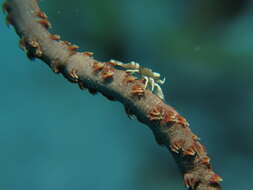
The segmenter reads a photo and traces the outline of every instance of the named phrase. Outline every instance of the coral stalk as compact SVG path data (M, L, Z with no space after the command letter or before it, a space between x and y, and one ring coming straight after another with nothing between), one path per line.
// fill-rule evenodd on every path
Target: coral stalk
M180 168L183 174L186 187L193 190L217 190L221 189L219 183L221 179L212 169L209 158L204 147L199 141L198 137L192 132L186 119L179 114L176 110L150 91L144 88L143 80L139 80L123 70L118 70L112 62L101 62L94 59L92 52L77 52L78 46L72 44L66 41L62 41L59 35L51 34L48 30L52 27L45 13L39 8L37 0L7 0L2 7L7 14L7 23L14 26L17 33L20 37L20 47L26 52L27 56L31 59L37 58L43 60L54 72L63 74L63 76L73 83L77 83L81 89L85 89L94 94L98 91L111 100L116 100L122 103L125 107L128 115L135 115L138 120L148 126L153 132L158 144L165 146L172 153Z

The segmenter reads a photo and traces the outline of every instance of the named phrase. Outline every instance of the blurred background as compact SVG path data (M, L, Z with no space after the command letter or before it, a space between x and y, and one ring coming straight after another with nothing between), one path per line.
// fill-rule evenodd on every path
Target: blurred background
M190 122L192 130L201 137L201 141L207 148L215 171L223 177L222 185L224 189L233 189L248 190L252 187L253 131L251 118L253 113L253 2L248 0L155 0L74 0L70 1L54 0L41 0L41 7L46 11L53 26L52 32L60 34L62 38L79 45L83 51L93 51L97 60L105 61L112 58L126 62L134 60L166 77L166 82L163 87L167 102L176 108ZM18 47L18 38L13 29L8 29L5 25L4 16L1 12L1 22L0 33L2 65L0 72L0 151L0 188L6 190L54 190L58 189L67 190L93 189L126 190L180 190L184 189L182 177L170 153L165 149L157 145L151 132L148 128L136 121L128 119L121 104L117 102L111 102L100 95L93 96L66 81L62 76L54 74L47 65L38 60L31 62Z

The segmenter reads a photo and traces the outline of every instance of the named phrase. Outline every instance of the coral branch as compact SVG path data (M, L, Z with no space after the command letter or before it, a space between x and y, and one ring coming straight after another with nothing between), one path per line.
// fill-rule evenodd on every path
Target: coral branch
M60 36L47 32L51 26L45 13L40 10L37 0L7 0L2 7L7 14L7 23L13 25L17 33L20 37L20 47L23 48L27 55L30 59L39 58L49 65L54 72L63 74L63 76L73 83L77 83L81 89L88 89L92 94L99 92L111 100L115 100L119 101L124 105L129 116L135 115L138 120L151 128L159 145L166 146L173 155L183 173L186 187L193 190L217 190L221 189L219 183L222 179L211 169L210 160L204 147L199 143L198 138L191 130L187 121L173 108L165 103L157 96L149 90L145 89L143 80L139 80L123 70L118 70L112 62L99 62L92 57L93 53L89 52L77 52L78 46L74 45L69 42L60 40Z

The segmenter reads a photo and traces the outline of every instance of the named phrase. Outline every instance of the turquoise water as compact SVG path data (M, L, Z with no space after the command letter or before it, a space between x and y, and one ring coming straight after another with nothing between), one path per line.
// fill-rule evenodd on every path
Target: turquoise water
M252 183L251 179L253 142L251 136L253 131L251 117L253 111L252 66L253 28L252 20L253 5L247 1L234 2L224 8L223 1L206 1L204 5L200 0L193 3L160 0L156 1L74 1L63 2L57 0L53 1L42 1L41 5L46 11L54 27L52 31L60 34L63 39L79 44L82 50L94 51L98 60L118 59L126 62L134 60L166 76L166 82L163 87L167 102L173 106L188 119L194 132L200 136L210 155L215 169L224 178L223 189L235 189L248 190ZM0 39L1 43L0 98L0 179L0 188L7 190L34 189L38 190L69 189L73 190L86 189L135 190L140 189L151 190L184 189L182 178L171 156L166 150L157 145L151 132L148 128L136 121L128 119L121 104L109 101L100 95L93 96L66 81L62 76L54 74L45 64L38 60L30 61L18 46L18 38L13 29L5 27L3 14L1 13ZM243 7L242 2L247 3Z

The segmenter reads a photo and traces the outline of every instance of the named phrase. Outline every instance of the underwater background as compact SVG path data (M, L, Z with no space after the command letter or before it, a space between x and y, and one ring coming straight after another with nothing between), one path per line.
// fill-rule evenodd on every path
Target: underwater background
M80 46L82 51L91 51L95 53L95 58L102 61L116 59L124 62L135 61L159 73L166 78L166 83L162 86L166 102L176 108L190 123L193 132L197 134L207 149L215 171L223 178L222 189L233 189L248 190L252 188L253 130L252 122L253 107L253 2L248 0L155 0L74 0L70 1L54 0L42 0L40 4L53 25L52 32L59 34L62 38ZM0 75L0 188L4 190L78 190L82 189L107 190L180 190L185 189L182 177L171 155L166 149L157 145L150 129L135 120L128 119L121 103L109 101L101 95L94 96L85 91L80 91L78 87L68 82L60 75L56 75L40 60L30 61L18 46L18 38L13 29L5 26L5 15L1 12L0 42L1 67Z

